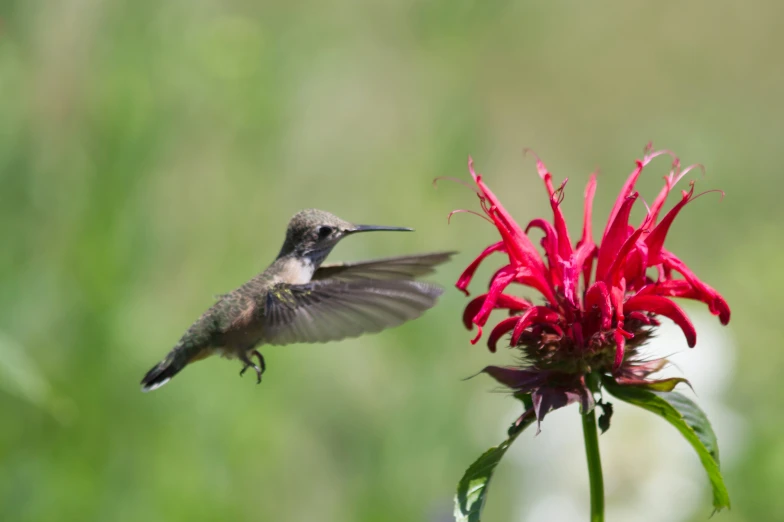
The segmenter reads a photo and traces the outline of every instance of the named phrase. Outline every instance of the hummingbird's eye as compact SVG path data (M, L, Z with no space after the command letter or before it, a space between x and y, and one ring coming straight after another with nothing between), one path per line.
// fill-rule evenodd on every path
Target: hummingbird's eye
M318 236L321 238L325 238L331 235L333 231L333 228L329 226L322 226L318 228Z

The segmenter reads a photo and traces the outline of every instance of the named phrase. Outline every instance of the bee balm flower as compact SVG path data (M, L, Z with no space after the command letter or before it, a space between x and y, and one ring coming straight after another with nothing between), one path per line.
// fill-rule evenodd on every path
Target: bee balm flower
M513 219L473 167L471 158L468 166L476 186L482 210L499 232L500 240L487 247L463 272L455 286L466 293L477 267L492 253L504 253L509 261L493 275L487 292L473 299L466 307L463 319L468 328L479 328L473 344L480 339L491 312L496 309L507 309L511 315L494 326L488 337L488 348L494 352L500 339L511 333L511 346L523 351L522 365L517 367L490 366L482 370L515 391L531 395L535 415L540 422L548 411L579 401L584 412L593 408L593 388L585 381L591 373L612 377L617 384L669 391L682 379L653 380L649 376L663 367L667 360L643 361L638 349L651 335L663 316L681 327L690 348L696 344L697 336L692 322L673 298L684 298L703 302L724 325L730 321L730 309L720 294L702 281L674 254L664 248L665 239L675 219L686 204L695 199L693 182L669 211L663 212L665 201L677 182L695 167L680 168L679 160L667 151L652 151L649 146L624 184L612 209L601 237L594 239L591 224L592 204L597 184L595 175L590 176L584 195L584 217L580 239L573 244L560 206L567 181L555 188L550 173L540 159L536 160L537 170L546 187L553 214L552 222L542 218L533 219L524 230ZM664 179L664 185L638 227L629 223L630 212L639 199L634 184L653 158L669 154L673 159L672 170ZM513 283L536 290L543 298L541 305L507 292ZM529 236L530 229L539 229L543 234L541 241L543 256Z

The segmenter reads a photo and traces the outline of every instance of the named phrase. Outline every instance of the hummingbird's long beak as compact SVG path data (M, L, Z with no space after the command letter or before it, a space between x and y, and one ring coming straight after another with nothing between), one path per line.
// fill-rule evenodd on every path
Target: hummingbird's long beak
M344 233L351 234L359 232L380 231L412 231L415 229L404 227L382 226L372 225L356 225L351 229L348 230Z

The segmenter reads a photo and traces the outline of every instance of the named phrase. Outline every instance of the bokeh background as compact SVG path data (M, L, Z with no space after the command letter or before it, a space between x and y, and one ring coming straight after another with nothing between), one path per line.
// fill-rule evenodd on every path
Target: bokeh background
M718 431L733 508L713 521L784 520L784 401L781 302L784 263L782 177L784 8L778 2L691 2L683 3L410 1L269 2L201 0L1 0L0 16L0 521L104 520L121 521L450 521L454 486L469 462L502 439L520 407L485 377L462 381L485 365L510 362L512 354L472 345L459 320L466 298L451 286L464 265L497 235L478 217L445 215L454 208L478 208L474 194L457 184L431 185L436 175L466 178L468 153L520 223L548 213L547 198L524 146L536 150L557 178L570 177L563 208L574 229L580 225L583 185L592 169L601 168L594 225L601 228L618 189L649 140L707 168L697 189L723 188L726 198L710 193L684 209L667 245L728 299L734 313L727 329L697 305L688 308L700 327L698 347L688 353L679 335L661 335L663 351L690 359L696 390ZM234 288L266 266L278 251L289 216L304 207L324 208L353 221L416 227L414 234L370 234L345 240L331 258L348 260L453 248L461 254L432 278L448 288L439 306L415 322L384 333L339 343L266 349L269 370L261 386L237 377L238 363L214 359L196 364L154 394L140 394L138 381L218 294ZM709 492L695 455L664 421L621 408L602 440L611 520L706 520L711 513ZM547 418L541 435L520 438L494 480L485 520L584 520L588 497L576 406ZM651 202L669 165L661 159L640 180L641 195ZM493 268L487 265L473 287L478 292Z

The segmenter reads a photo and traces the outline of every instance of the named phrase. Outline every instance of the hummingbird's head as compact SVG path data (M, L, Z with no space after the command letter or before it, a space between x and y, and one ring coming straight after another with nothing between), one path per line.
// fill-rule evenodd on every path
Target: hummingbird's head
M278 257L292 255L308 260L315 266L319 266L335 245L345 236L359 232L388 230L395 231L411 231L411 228L368 225L356 225L325 211L314 209L307 209L299 212L293 216L289 223L284 243Z

